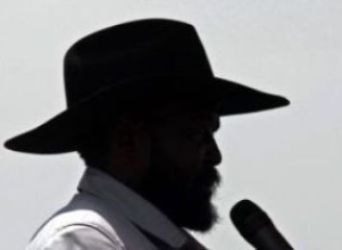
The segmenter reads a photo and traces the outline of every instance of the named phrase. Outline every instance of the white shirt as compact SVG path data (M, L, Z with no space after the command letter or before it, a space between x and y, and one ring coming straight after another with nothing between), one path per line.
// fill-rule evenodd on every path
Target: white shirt
M160 211L150 203L127 187L110 176L101 171L91 168L87 168L82 178L78 188L80 192L75 195L68 205L63 208L45 222L32 238L26 250L102 250L106 249L113 250L157 250L157 246L148 239L142 230L175 249L180 249L189 239L194 240L186 231L178 227L172 222Z

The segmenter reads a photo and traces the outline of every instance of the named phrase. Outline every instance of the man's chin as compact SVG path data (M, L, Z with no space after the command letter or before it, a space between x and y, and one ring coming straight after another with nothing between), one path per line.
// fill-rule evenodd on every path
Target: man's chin
M212 229L212 228L218 220L218 216L216 208L210 203L204 205L202 204L197 206L191 205L187 207L183 213L179 214L179 218L177 218L178 222L177 224L180 226L190 230L201 232L207 232Z
M219 216L216 208L211 202L213 194L215 193L215 187L210 187L212 188L207 188L199 190L196 195L189 199L187 203L184 207L184 212L182 217L183 221L182 227L192 230L202 232L206 232L212 229L218 220Z

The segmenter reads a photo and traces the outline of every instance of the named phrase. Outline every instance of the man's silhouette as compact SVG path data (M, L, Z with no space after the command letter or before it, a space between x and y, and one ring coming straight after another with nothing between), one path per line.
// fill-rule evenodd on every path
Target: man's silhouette
M193 26L179 21L160 19L147 19L122 24L105 29L83 38L71 47L65 57L65 81L67 109L37 128L11 139L4 144L7 148L22 152L48 154L77 151L84 160L87 167L78 188L78 192L69 203L45 222L33 237L27 249L51 250L82 249L205 249L185 230L208 231L217 220L217 214L210 200L220 180L216 167L221 161L221 155L213 134L219 129L221 116L259 111L284 106L289 103L285 98L255 90L233 82L215 77L211 69L202 45Z

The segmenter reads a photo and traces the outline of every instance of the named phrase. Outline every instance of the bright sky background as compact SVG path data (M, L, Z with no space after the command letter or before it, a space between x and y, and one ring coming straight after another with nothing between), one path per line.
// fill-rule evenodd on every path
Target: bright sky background
M215 200L223 220L210 234L196 236L210 248L216 250L245 250L252 249L238 234L231 224L228 214L231 207L242 198L252 199L268 212L280 230L296 249L319 250L340 250L342 246L342 197L339 193L342 187L341 177L342 116L341 112L342 100L342 0L293 0L281 1L265 0L261 1L247 0L175 0L171 1L155 0L104 0L100 1L80 0L34 0L30 1L2 0L0 11L0 116L0 141L39 125L65 108L63 83L62 60L65 52L72 43L81 37L96 30L126 21L149 17L163 17L188 21L196 26L204 44L216 76L237 81L259 89L287 96L293 102L290 107L267 112L247 115L222 118L222 129L216 134L224 159L219 168L224 180ZM22 250L32 234L43 221L71 198L84 167L76 154L45 156L16 153L0 148L0 188L1 208L0 221L2 227L0 241L3 249Z

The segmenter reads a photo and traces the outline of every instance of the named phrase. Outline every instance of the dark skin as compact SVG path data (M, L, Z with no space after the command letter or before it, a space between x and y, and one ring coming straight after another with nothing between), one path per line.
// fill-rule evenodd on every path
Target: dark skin
M126 117L118 123L112 134L113 138L109 158L109 164L106 168L107 172L133 189L164 212L167 216L179 226L199 231L208 231L217 219L216 211L211 203L212 196L219 181L219 177L216 167L221 161L221 155L213 135L219 129L219 116L215 112L207 110L200 110L184 109L184 106L174 104L164 107L158 118L152 121L140 121Z

